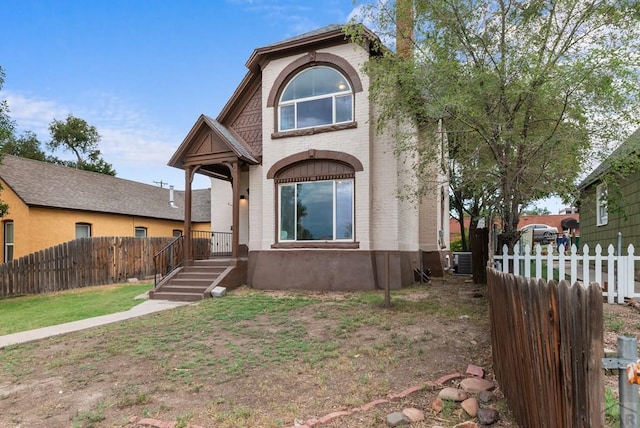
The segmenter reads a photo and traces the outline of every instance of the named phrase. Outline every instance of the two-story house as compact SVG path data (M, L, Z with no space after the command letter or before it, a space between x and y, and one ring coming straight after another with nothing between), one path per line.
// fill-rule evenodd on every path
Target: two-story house
M431 175L435 184L422 199L397 197L403 190L417 186L418 178L409 160L394 155L394 142L390 136L376 131L376 109L369 99L370 77L363 72L363 65L378 53L373 48L376 35L365 29L368 40L355 44L344 33L341 25L333 25L254 50L246 64L248 72L217 117L200 116L168 164L185 170L187 208L191 197L190 184L195 172L212 177L212 223L217 231L233 231L233 256L239 269L246 269L246 283L257 289L359 290L403 286L415 282L414 269L429 268L434 275L442 275L449 246L448 183L440 167L444 154L435 160ZM185 214L185 231L189 230L190 213Z

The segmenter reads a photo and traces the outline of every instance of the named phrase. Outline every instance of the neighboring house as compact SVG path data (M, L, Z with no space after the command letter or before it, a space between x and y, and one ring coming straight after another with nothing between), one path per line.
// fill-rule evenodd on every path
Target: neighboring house
M424 264L436 275L442 275L445 255L449 250L448 185L437 164L428 174L435 184L421 202L413 198L399 198L398 194L409 186L415 188L418 179L410 166L411 160L394 157L394 143L389 136L376 133L375 107L369 101L369 77L362 72L363 65L374 53L371 42L377 37L367 30L367 39L361 45L350 42L337 24L254 50L246 64L249 71L216 119L204 115L200 116L168 164L185 170L187 184L196 172L212 177L212 220L215 230L233 230L233 255L239 269L246 269L246 282L257 289L309 289L338 290L383 288L388 283L395 288L414 282L414 270ZM445 154L441 153L435 163L446 162ZM193 197L187 187L186 198ZM189 229L187 212L185 230Z
M558 232L568 231L569 236L573 238L580 236L580 216L575 209L570 209L575 213L565 214L531 215L521 214L518 225L518 231L529 224L545 224L557 228ZM461 239L459 222L455 218L450 218L450 235L451 243ZM469 218L465 216L464 223L468 235L468 230L470 222ZM498 220L494 223L499 227L500 223Z
M638 129L624 142L601 164L577 186L580 192L580 212L581 244L588 244L592 250L599 243L602 247L605 255L610 244L617 248L618 233L621 233L624 255L629 244L633 244L637 255L640 247L640 171L627 175L619 184L621 200L615 201L623 210L624 214L618 213L608 207L607 202L608 189L606 184L601 181L603 176L617 159L630 156L640 156L640 129Z
M182 233L184 224L184 191L174 191L174 209L170 205L170 189L143 184L106 175L13 156L4 155L0 164L1 199L9 205L9 213L2 218L2 247L0 251L0 261L5 262L77 238L93 236L130 236L169 237ZM194 229L210 232L210 189L195 190L197 204L193 208Z

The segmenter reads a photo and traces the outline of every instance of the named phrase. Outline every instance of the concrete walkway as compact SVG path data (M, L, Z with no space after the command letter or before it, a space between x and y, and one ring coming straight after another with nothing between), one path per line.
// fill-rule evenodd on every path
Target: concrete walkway
M10 345L24 343L62 334L73 332L125 320L192 303L193 302L179 302L163 300L146 300L127 311L80 320L58 325L52 326L1 336L0 337L0 349Z

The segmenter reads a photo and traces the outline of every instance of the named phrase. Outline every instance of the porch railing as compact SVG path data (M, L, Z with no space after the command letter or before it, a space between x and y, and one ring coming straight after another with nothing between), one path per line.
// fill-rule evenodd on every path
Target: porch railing
M192 231L191 235L192 241L199 245L207 244L209 247L208 253L212 256L232 256L232 232L219 232L197 231Z
M157 253L153 256L154 270L154 289L158 283L158 279L167 275L177 268L183 265L184 261L184 237L182 236L177 237Z
M232 232L191 231L191 239L193 255L194 260L206 259L211 257L232 256ZM184 262L184 236L179 236L154 255L154 288L158 285L158 280L169 274L177 268L183 266Z

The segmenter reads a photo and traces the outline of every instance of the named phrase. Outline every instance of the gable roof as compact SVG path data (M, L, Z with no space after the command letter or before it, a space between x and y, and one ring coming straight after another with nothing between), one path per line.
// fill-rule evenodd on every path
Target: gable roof
M639 128L629 137L615 150L593 171L584 179L578 184L578 189L582 190L596 182L607 172L613 160L632 155L636 156L640 155L640 128Z
M345 24L331 24L312 31L255 49L245 64L249 70L240 83L231 97L221 111L217 118L218 122L226 124L238 109L238 104L247 99L246 94L257 84L255 80L260 80L262 70L267 63L274 59L290 56L341 44L347 44L352 42L344 32ZM371 30L363 26L364 33L367 41L380 40ZM367 50L372 51L371 45Z
M179 208L171 208L169 204L170 192L169 188L163 188L107 175L9 155L5 155L0 164L0 178L26 205L36 207L45 207L135 216L142 217L184 221L184 191L174 191L174 202ZM210 222L211 216L210 189L193 190L192 201L192 222Z
M206 115L201 114L199 118L169 161L167 165L183 169L189 156L197 155L202 150L204 155L231 153L236 157L250 163L255 164L259 163L250 150L233 132L215 120ZM217 178L222 178L224 173L216 170L215 167L208 165L199 170L198 172Z

